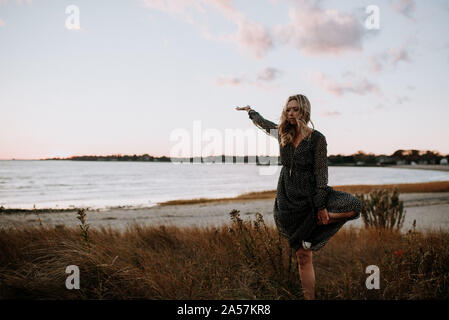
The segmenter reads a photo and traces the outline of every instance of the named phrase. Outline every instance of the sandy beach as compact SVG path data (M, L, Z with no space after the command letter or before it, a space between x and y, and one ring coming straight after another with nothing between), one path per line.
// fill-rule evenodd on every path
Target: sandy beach
M93 227L109 227L123 229L132 224L151 225L174 224L180 226L217 226L230 221L229 213L234 209L239 210L243 218L254 217L257 212L261 213L267 223L274 224L273 211L274 198L266 199L247 199L228 201L213 201L201 203L185 204L162 205L143 209L130 209L118 208L102 211L87 210L87 222ZM416 228L420 230L441 228L445 230L449 230L449 192L423 192L419 193L400 193L400 200L404 201L406 213L403 230L409 230L412 226L413 221L416 220ZM32 225L39 226L39 221L44 225L56 225L75 226L79 224L76 212L42 212L36 213L22 213L0 214L0 224L1 228L16 227L22 227ZM355 221L348 222L345 226L360 227L364 225L361 218Z

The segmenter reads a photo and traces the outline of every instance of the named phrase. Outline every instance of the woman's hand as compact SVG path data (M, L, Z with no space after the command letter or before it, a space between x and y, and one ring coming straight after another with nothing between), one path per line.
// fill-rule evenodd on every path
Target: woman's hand
M318 211L318 225L323 225L328 224L329 220L329 216L328 212L326 208L323 209Z
M242 110L247 111L251 110L251 107L248 105L244 107L235 107L236 110Z

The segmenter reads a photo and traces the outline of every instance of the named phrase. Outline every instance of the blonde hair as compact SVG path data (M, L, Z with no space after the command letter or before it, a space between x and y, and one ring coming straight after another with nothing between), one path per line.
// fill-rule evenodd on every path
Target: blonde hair
M299 132L303 139L308 139L313 131L315 130L314 125L310 118L311 116L311 106L309 101L306 96L300 94L296 94L298 95L289 96L283 108L280 120L279 128L279 132L281 140L281 144L283 147L289 143L293 143L296 137L296 130L294 126L289 123L286 110L287 106L290 101L294 100L298 101L299 107L299 115L296 119L297 124L299 127ZM312 124L312 128L308 127L309 122Z

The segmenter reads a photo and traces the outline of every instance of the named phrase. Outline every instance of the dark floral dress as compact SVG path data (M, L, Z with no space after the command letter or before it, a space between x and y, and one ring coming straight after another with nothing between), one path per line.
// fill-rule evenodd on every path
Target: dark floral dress
M296 250L302 247L302 241L311 243L310 249L315 251L321 249L328 241L347 221L359 218L362 207L361 201L351 194L335 190L328 185L327 144L325 136L316 129L308 137L303 139L296 148L290 143L282 148L277 124L265 119L255 110L250 110L248 114L253 123L271 136L278 139L280 150L280 159L282 166L278 180L276 196L273 209L275 223L280 233L287 238L290 246ZM325 225L318 225L317 214L320 208L326 208L330 212L337 213L341 212L356 211L356 216L350 219Z

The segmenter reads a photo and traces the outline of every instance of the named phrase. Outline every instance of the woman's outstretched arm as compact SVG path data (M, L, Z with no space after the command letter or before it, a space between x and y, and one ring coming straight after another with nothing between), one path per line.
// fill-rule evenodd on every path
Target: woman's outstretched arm
M259 113L252 109L248 106L240 108L238 107L235 109L240 110L244 110L248 111L249 118L250 118L255 125L261 129L266 133L275 138L278 139L278 125L273 122L270 121L263 118Z
M324 135L320 135L316 144L314 152L314 173L316 184L316 188L315 192L313 199L314 204L319 210L326 207L327 198L329 190L328 183L328 175L327 152L327 143L326 139Z

